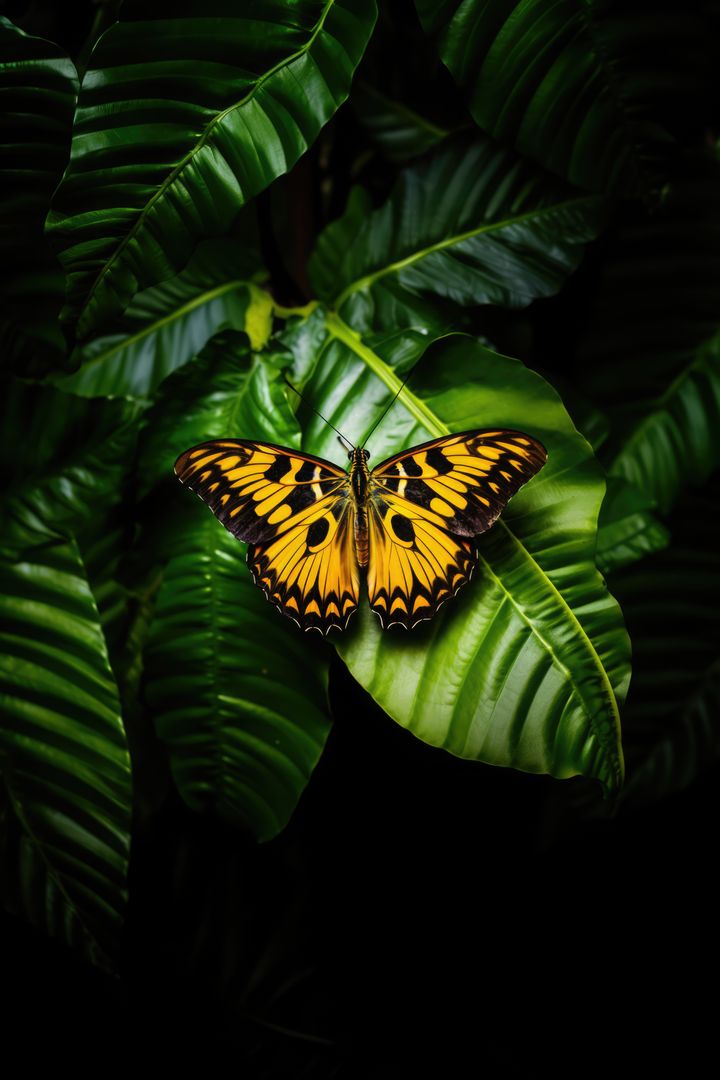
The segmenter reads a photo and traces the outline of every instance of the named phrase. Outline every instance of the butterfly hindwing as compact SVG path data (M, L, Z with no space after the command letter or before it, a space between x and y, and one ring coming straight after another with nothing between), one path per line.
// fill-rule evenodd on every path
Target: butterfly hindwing
M226 528L248 545L247 560L255 580L271 602L305 629L316 629L326 634L331 627L344 628L358 604L359 574L353 548L353 515L348 474L327 461L273 444L243 440L216 440L192 448L179 457L175 467L178 477L206 502Z
M470 578L476 563L476 553L472 541L465 537L452 535L442 526L421 515L412 503L394 496L373 498L368 516L370 556L367 581L369 601L384 628L397 623L408 628L423 620L432 618L442 604L459 590Z
M316 629L326 633L332 628L344 629L357 607L359 594L359 571L354 550L353 524L355 511L349 499L331 494L297 516L293 523L269 543L250 546L247 558L255 581L263 590L267 598L285 614L294 619L303 630Z
M544 466L547 455L541 443L524 433L511 430L494 429L463 432L446 436L418 446L387 459L372 471L373 487L384 496L394 495L412 504L429 518L457 536L476 536L490 528L515 492Z

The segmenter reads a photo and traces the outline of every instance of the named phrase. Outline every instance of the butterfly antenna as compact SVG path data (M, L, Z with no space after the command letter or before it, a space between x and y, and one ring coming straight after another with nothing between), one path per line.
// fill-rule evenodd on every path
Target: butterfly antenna
M380 416L364 439L362 446L366 445L371 436L383 420L394 404L417 366L417 362L410 370L403 380L398 390L386 408Z
M330 421L329 421L316 409L308 401L293 385L283 374L283 378L286 383L311 410L315 413L337 433L341 441L350 446L353 451L355 448Z

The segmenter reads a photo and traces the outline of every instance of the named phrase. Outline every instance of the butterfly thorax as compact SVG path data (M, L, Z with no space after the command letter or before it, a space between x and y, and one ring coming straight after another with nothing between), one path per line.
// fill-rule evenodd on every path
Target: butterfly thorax
M369 550L367 512L367 499L370 479L370 475L367 464L368 452L360 447L353 451L350 475L351 485L355 503L355 520L354 527L355 547L358 565L365 568L368 564Z

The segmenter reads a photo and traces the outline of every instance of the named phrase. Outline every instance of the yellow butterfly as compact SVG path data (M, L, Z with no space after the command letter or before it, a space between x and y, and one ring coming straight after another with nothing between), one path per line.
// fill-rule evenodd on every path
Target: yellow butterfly
M369 602L384 628L397 624L409 628L435 615L441 605L469 580L477 561L473 538L491 527L516 491L543 467L547 456L541 442L517 430L471 430L439 438L394 455L370 471L366 448L352 448L349 473L325 459L260 441L223 439L203 443L184 452L174 466L179 479L203 499L233 536L248 543L247 560L255 580L270 601L304 630L344 629L358 605L361 569L366 569Z

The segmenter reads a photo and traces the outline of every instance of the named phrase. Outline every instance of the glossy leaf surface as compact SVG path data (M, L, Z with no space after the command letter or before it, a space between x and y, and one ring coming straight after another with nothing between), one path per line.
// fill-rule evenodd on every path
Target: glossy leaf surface
M185 16L169 1L158 4L123 4L122 19L105 33L95 47L81 89L74 130L71 163L56 198L48 224L69 278L69 316L78 319L78 337L82 340L122 312L135 294L184 270L198 240L227 232L241 206L294 164L344 100L376 18L374 0L270 0L245 12L229 0L193 5Z
M527 431L548 446L548 465L512 501L499 524L478 541L479 567L475 580L430 623L411 632L382 632L365 608L359 615L358 626L337 638L337 647L355 677L392 717L423 739L465 757L558 776L581 774L598 777L611 791L622 782L618 707L628 683L628 643L619 609L594 566L595 530L605 484L586 442L578 436L553 389L517 361L492 353L468 338L457 335L431 345L413 379L413 391L404 390L387 421L374 434L370 447L374 460L452 430L499 425ZM359 443L401 384L389 362L407 346L398 336L367 347L333 315L327 321L333 337L326 345L312 381L314 406L353 441ZM319 421L308 422L305 447L331 459L338 457L333 434Z
M155 716L158 733L169 749L174 778L185 801L195 809L209 809L266 841L285 826L321 753L329 728L326 699L328 652L321 643L308 641L291 622L281 617L254 584L245 560L245 545L235 540L190 491L173 479L173 460L192 444L217 436L267 438L284 445L298 445L299 429L285 397L286 389L275 368L249 356L241 334L230 334L210 345L202 358L167 381L155 414L151 411L141 454L146 478L172 481L177 522L167 543L169 558L145 653L146 699Z
M130 765L116 686L110 667L97 609L75 541L47 540L14 560L0 561L1 624L0 699L4 720L0 737L0 761L14 822L8 899L12 908L61 941L81 947L94 961L104 962L117 948L126 895L131 799Z
M667 528L655 517L652 497L636 488L621 477L610 476L599 518L596 557L597 565L604 574L634 562L645 556L664 549L671 539Z
M702 62L702 33L712 31L692 8L663 2L650 8L643 4L593 0L415 0L424 28L436 39L440 55L459 85L466 90L471 113L483 130L575 184L593 191L635 192L656 184L672 143L661 122L674 119L680 104L702 99L704 88L709 87L709 72Z
M597 199L579 194L486 138L441 147L431 158L402 173L393 194L381 208L371 213L366 196L356 190L344 216L324 230L310 263L311 278L320 298L334 305L345 320L360 330L432 325L434 298L462 305L494 304L520 308L536 298L556 292L581 259L583 244L592 238L598 225L599 205Z
M217 240L201 243L185 270L175 278L141 292L134 298L112 333L105 333L78 349L75 358L81 365L78 372L54 381L64 390L86 397L106 396L149 397L166 377L194 357L214 335L225 329L245 330L255 348L261 348L269 337L272 319L272 301L268 293L252 281L257 271L257 257L241 248L236 241Z

